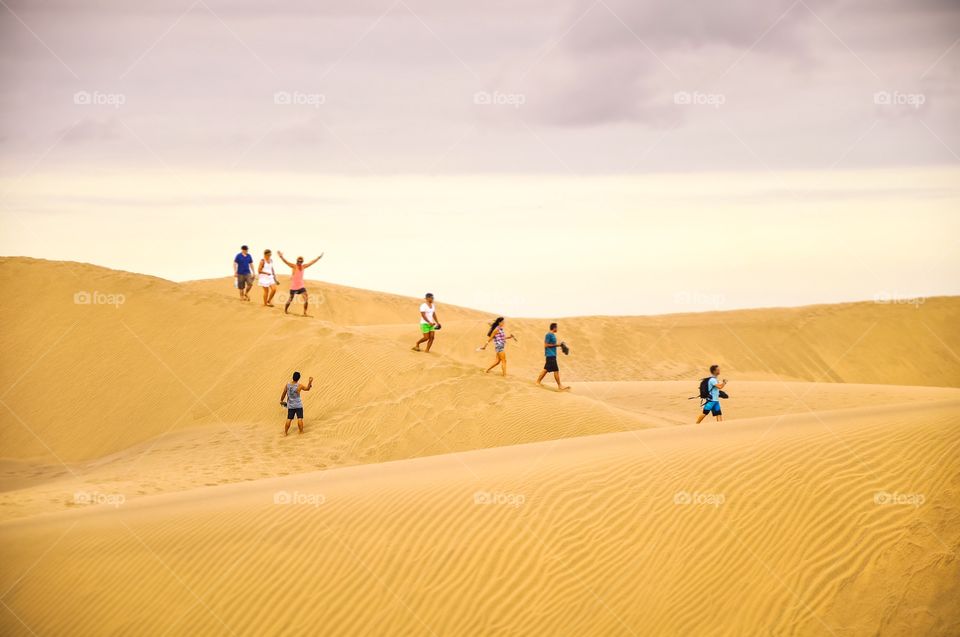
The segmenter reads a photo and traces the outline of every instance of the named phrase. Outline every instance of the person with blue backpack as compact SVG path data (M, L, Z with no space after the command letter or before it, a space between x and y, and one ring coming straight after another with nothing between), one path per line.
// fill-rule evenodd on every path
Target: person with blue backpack
M710 376L701 380L700 387L700 398L706 401L703 405L701 414L695 422L699 425L706 416L711 414L716 418L717 422L723 422L723 417L720 402L720 398L727 398L725 392L720 391L728 384L725 378L722 382L718 380L720 372L719 365L714 364L710 368Z

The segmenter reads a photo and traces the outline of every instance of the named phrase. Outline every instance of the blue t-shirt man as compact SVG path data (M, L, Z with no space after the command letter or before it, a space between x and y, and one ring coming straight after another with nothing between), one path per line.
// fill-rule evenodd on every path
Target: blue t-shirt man
M252 267L253 258L249 253L245 255L241 252L236 255L235 262L237 265L237 275L248 275L252 273Z
M545 353L546 357L557 357L556 347L557 339L556 335L552 332L546 333L545 342L549 344L554 345L554 347L545 347Z
M716 377L710 377L708 381L708 390L711 397L711 401L719 401L720 398L719 395L718 381Z

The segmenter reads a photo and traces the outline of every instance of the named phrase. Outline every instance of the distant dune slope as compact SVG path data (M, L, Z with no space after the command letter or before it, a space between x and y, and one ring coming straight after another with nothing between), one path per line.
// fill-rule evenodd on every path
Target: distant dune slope
M711 362L721 363L729 374L756 380L790 380L960 387L960 297L932 297L913 303L854 303L640 317L574 317L561 319L561 336L572 345L573 355L560 359L570 378L589 380L664 380L700 378ZM367 331L406 342L415 340L419 300L311 281L309 286L324 302L316 311L318 316L341 324L365 326ZM475 348L483 343L488 323L499 314L496 307L483 312L446 305L442 290L435 290L444 324L437 350L474 366L492 361L492 352L476 353ZM520 346L507 345L514 372L532 374L542 365L542 338L550 322L558 318L520 319L510 318L510 331L520 336ZM225 296L235 295L228 279L185 283L185 287ZM285 289L286 277L281 277L281 291Z
M493 353L474 351L483 342L488 314L441 305L444 324L433 356L408 351L417 334L417 300L312 282L316 319L304 319L238 301L227 280L184 284L82 264L3 257L0 261L0 292L11 301L0 306L4 357L0 372L0 437L6 458L69 462L99 457L169 432L200 425L260 422L272 428L280 417L279 390L294 368L316 377L317 389L308 399L308 413L332 426L328 434L378 450L370 461L644 427L642 418L579 395L559 397L529 385L542 364L543 320L514 320L511 328L521 339L509 348L511 379L504 383L481 374ZM731 377L960 386L959 297L929 299L919 306L864 304L655 317L592 317L563 319L563 334L574 352L560 361L566 380L697 379L708 362L719 361Z
M23 624L40 634L346 634L745 635L950 635L960 630L960 569L955 555L960 548L960 401L943 404L874 410L760 419L711 428L675 427L416 459L206 489L0 525L6 563L0 577L8 612L0 614L3 635L29 634Z

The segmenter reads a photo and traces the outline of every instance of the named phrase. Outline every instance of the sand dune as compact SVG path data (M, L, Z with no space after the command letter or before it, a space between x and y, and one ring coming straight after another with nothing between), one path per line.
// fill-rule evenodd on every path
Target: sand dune
M416 336L416 299L310 281L314 316L307 319L239 302L226 279L183 284L81 264L1 258L0 285L5 298L28 301L0 306L4 358L0 370L0 538L2 549L0 628L3 634L834 634L957 634L959 524L960 297L926 299L920 306L870 303L651 317L581 317L561 319L562 334L574 351L560 361L570 394L534 387L546 319L509 319L521 343L509 346L510 377L482 374L493 352L476 352L492 313L441 305L444 326L433 355L408 351ZM691 426L699 403L688 400L707 363L718 362L731 380L726 422ZM316 390L307 397L306 435L282 437L279 388L294 368L316 377ZM289 493L299 504L274 504L277 492Z
M577 410L594 407L573 396L559 413L545 396L531 395L528 381L542 367L540 341L545 320L513 320L521 345L510 349L510 365L516 381L489 387L477 383L478 373L492 355L473 351L483 341L485 316L477 312L444 307L445 330L432 358L411 356L407 347L416 337L416 301L408 300L408 324L398 326L400 297L352 290L342 315L336 299L342 288L310 283L325 300L317 305L316 319L304 319L239 303L224 280L219 293L204 291L211 283L179 285L159 279L76 264L5 258L0 261L3 291L8 298L30 298L33 302L2 307L4 360L0 380L5 388L0 434L8 458L71 462L101 457L169 432L203 425L276 420L278 411L270 397L294 368L316 376L327 421L344 415L354 422L395 422L394 409L414 413L430 432L444 432L468 412L493 429L506 430L514 407L529 421L552 421L564 414L577 421L591 420ZM960 387L960 333L951 327L960 322L960 298L929 299L921 307L867 304L643 318L596 317L564 320L564 333L575 353L562 361L567 380L659 380L701 377L704 361L719 361L730 376L742 379L834 381ZM73 303L76 292L94 292L125 297L122 305ZM397 453L375 459L410 457L435 434L404 441ZM502 441L509 445L568 434L561 422L558 431ZM579 433L596 433L642 426L628 420ZM456 451L481 445L471 444L430 449L434 452ZM475 412L466 405L477 405L488 413ZM531 412L530 400L545 412Z
M960 297L933 297L910 303L858 303L642 317L572 317L561 320L563 337L572 345L576 355L562 360L571 377L584 380L670 380L702 377L704 360L720 363L730 374L742 379L942 386L960 387L960 360L954 352L960 351ZM347 325L368 326L365 330L406 342L417 319L416 300L310 280L309 285L324 301L316 312L319 317ZM444 317L443 354L472 365L493 357L473 351L482 343L487 324L496 314L496 307L485 313L447 305L436 290ZM511 331L520 337L521 346L509 348L513 369L536 369L542 364L539 344L548 324L559 317L536 319L510 319ZM227 297L234 294L228 278L183 284L187 288ZM281 291L287 280L281 276Z
M954 603L960 574L955 556L960 544L960 470L956 412L960 400L940 405L893 408L881 422L871 413L757 419L721 428L669 428L542 443L359 467L196 491L4 525L6 602L26 624L43 632L76 634L193 632L204 634L677 634L946 634L960 625L960 608ZM6 634L26 632L8 617ZM289 494L292 504L274 504L276 494Z

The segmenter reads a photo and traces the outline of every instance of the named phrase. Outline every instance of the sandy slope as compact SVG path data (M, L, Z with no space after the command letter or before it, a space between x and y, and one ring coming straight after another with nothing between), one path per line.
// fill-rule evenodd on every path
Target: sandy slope
M8 563L1 581L6 603L24 623L41 633L348 634L837 634L949 634L960 626L958 550L960 546L960 473L957 399L943 403L892 408L881 421L872 410L826 414L757 419L721 427L657 429L380 464L155 497L127 504L0 526ZM27 634L8 614L4 633ZM300 504L274 504L277 492L299 500Z
M407 349L416 336L416 300L408 300L412 321L399 326L398 296L352 290L344 310L336 310L340 288L310 283L326 301L317 305L316 319L304 319L239 303L224 286L219 293L196 291L211 284L179 285L159 279L77 264L6 258L0 261L0 284L5 297L32 301L0 305L4 362L0 369L0 438L7 458L72 462L102 457L169 432L203 425L275 421L279 411L273 398L293 368L316 376L326 421L346 418L357 436L377 429L376 460L410 457L426 444L435 453L502 443L471 440L463 444L442 444L444 431L483 421L485 431L514 431L503 445L569 435L568 423L577 422L581 435L643 426L623 412L614 421L588 417L595 405L573 396L558 412L551 396L533 394L528 381L541 368L543 321L513 321L521 344L508 350L514 380L491 387L479 383L479 372L493 355L473 351L483 339L485 318L477 312L447 308L436 356L415 356ZM960 298L929 299L921 307L866 304L643 318L600 317L564 320L564 333L575 353L561 361L567 380L656 380L701 377L704 362L718 361L732 378L766 380L798 379L960 387L960 332L953 328L960 320ZM123 305L77 305L72 301L77 290L125 295ZM518 438L512 422L518 417L546 428ZM367 326L354 327L362 315Z
M573 346L574 355L561 361L570 378L590 380L670 380L702 377L705 361L721 363L731 376L744 379L944 386L960 387L960 329L960 297L935 297L918 304L858 303L642 317L576 317L561 319L561 336ZM364 330L406 342L417 319L416 300L310 281L309 285L325 302L316 310L317 316L344 324L366 326ZM444 354L472 365L493 359L492 354L473 351L483 342L487 324L496 316L494 307L488 314L445 305L441 291L436 291L445 324L442 339ZM520 337L520 346L509 345L510 362L518 374L542 366L540 341L553 317L538 319L511 319L510 331ZM186 283L184 287L227 297L234 294L227 279Z
M315 317L303 319L237 301L224 280L182 284L79 264L0 257L0 292L17 302L0 305L4 357L0 369L0 631L4 634L489 634L957 634L959 525L960 297L929 299L919 307L870 303L657 317L591 317L562 319L562 335L575 350L561 362L570 395L534 387L546 319L510 320L521 344L509 348L511 377L483 376L492 352L477 353L490 314L442 305L444 326L434 355L409 352L416 333L416 300L311 281ZM720 362L731 382L726 423L690 426L698 407L689 397L708 362ZM305 436L281 437L280 387L293 368L317 377L317 390L306 397L308 430ZM273 504L273 495L282 490L325 499L321 506ZM78 290L125 296L121 305L76 304ZM877 504L876 493L899 493L909 504ZM478 490L502 503L475 504Z
M414 439L416 432L382 425L358 431L348 413L332 422L321 419L304 437L282 438L278 426L264 427L263 423L247 422L211 425L172 432L122 451L89 461L62 465L10 461L0 464L0 520L77 508L75 493L119 493L129 502L150 495L300 473L342 466L396 459L404 448L399 438ZM486 426L481 419L461 418L416 449L406 451L410 457L447 453L451 450L504 446L536 438L559 439L615 427L633 415L644 427L686 425L692 423L698 412L698 401L687 401L682 393L690 384L674 381L641 382L581 383L577 389L597 401L589 420L571 420L564 412L554 419L530 421L519 410L498 429ZM766 416L812 413L817 417L838 410L860 409L867 404L879 416L896 407L960 399L960 389L895 386L757 382L746 381L737 385L737 397L727 402L727 422ZM533 403L515 398L517 409L537 409ZM487 383L498 383L498 379L481 379ZM418 423L408 423L407 427L418 428Z

